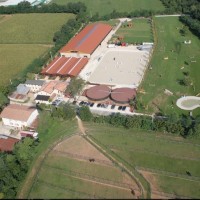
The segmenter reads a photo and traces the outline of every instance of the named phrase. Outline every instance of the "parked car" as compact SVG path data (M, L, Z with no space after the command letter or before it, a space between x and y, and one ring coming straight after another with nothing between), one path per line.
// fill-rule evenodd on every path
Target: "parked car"
M126 110L126 106L123 106L122 109L124 112Z
M115 105L113 105L112 104L111 109L114 109L115 107Z
M94 103L92 103L91 102L90 107L93 107L94 105Z
M120 106L119 105L118 110L122 110L122 106Z
M79 104L80 106L84 104L84 101L81 101Z
M101 103L99 103L98 102L97 107L101 107Z

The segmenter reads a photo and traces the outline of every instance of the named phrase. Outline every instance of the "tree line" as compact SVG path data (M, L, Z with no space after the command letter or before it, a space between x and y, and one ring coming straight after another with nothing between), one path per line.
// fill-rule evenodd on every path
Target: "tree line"
M191 1L185 0L161 0L162 2L165 6L168 13L181 13L186 14L186 16L182 16L180 17L180 21L187 25L193 33L199 37L200 37L200 0L189 0Z
M13 199L15 198L20 184L25 177L31 163L33 157L36 152L36 148L39 143L39 140L35 140L30 138L26 138L16 144L14 149L12 153L1 153L0 151L0 199Z

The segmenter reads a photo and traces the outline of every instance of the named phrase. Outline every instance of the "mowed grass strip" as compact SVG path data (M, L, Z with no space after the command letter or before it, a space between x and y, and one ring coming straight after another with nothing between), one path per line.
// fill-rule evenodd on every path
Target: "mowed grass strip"
M187 180L180 178L166 176L162 175L154 174L153 175L156 179L156 181L162 191L164 192L173 194L183 196L195 198L199 198L200 196L200 182L198 181L191 180Z
M53 37L54 33L60 30L61 26L67 22L69 18L74 18L74 14L65 14L61 13L57 14L54 13L50 14L41 14L35 13L37 14L18 14L12 15L9 19L4 21L5 22L0 23L0 43L5 44L9 43L10 44L53 44Z
M110 186L93 181L89 179L84 179L80 177L76 176L71 176L67 174L63 173L61 173L53 169L47 168L43 167L38 175L38 182L43 181L41 182L46 182L47 184L51 184L55 186L55 187L59 187L73 190L82 193L82 192L92 196L102 197L109 198L131 198L132 196L131 192L129 189L125 188L125 189L112 186ZM30 195L34 198L32 194Z
M105 145L111 148L114 146L113 148L121 150L139 151L148 152L153 154L164 155L170 157L176 157L182 159L193 159L200 160L200 145L195 145L186 141L179 137L172 136L171 139L163 134L148 132L143 130L118 128L107 125L97 124L99 125L93 124L88 124L87 126L90 134ZM95 127L99 127L99 129Z
M51 166L62 170L66 170L66 174L68 170L69 171L72 171L78 173L86 174L87 175L96 177L102 179L104 179L116 182L123 182L123 178L122 174L119 169L115 168L116 167L107 166L99 164L91 163L88 161L82 161L65 157L56 153L55 155L54 152L51 152L51 153L45 161L45 163L46 165L51 167Z
M0 85L8 84L10 79L14 77L16 78L16 75L24 69L36 58L42 55L47 51L49 47L44 45L25 44L21 45L13 44L14 45L8 44L0 44L0 60L1 60L0 64L0 68L1 72L0 75Z
M121 36L124 38L123 41L133 44L138 43L147 42L151 42L153 41L153 37L152 33L151 26L149 19L135 19L133 20L125 23L121 25L121 26L117 31L114 37L119 36L117 37ZM127 25L130 23L132 23L132 26L128 27Z
M140 10L142 9L147 10L160 11L164 10L164 7L160 0L125 0L127 1L121 0L76 0L53 0L52 3L63 4L65 5L70 2L84 2L87 7L90 14L93 15L97 12L98 12L100 16L108 14L115 10L119 12L131 12L136 10Z
M163 17L159 18L154 18L155 26L158 39L158 44L156 48L152 59L150 64L152 68L147 70L141 87L147 94L141 94L137 97L144 105L148 111L152 112L152 111L156 112L160 110L166 114L173 113L173 112L180 113L184 112L175 105L176 100L183 95L196 95L200 92L199 75L200 51L200 43L199 39L195 36L188 30L186 36L182 36L180 33L180 30L183 26L178 17ZM180 85L179 81L185 78L184 72L188 72L189 86L184 86ZM169 90L173 93L173 96L167 96L164 92L165 88ZM189 41L187 40L191 40L191 45L184 44L184 41Z

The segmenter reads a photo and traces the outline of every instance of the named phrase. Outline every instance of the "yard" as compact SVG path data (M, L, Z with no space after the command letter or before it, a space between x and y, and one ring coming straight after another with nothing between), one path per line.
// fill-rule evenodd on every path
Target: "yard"
M184 37L180 32L184 25L179 21L178 17L164 17L160 18L154 18L155 25L158 42L150 64L150 68L146 71L146 75L142 84L139 90L143 92L137 97L142 104L147 112L162 112L165 114L176 113L185 113L175 105L177 99L184 95L197 95L200 90L200 85L198 81L199 74L200 50L200 43L199 39L195 36L194 36L188 29ZM174 94L170 96L164 93L165 89L167 89ZM189 41L187 40L192 40L191 44L184 44L184 41ZM195 111L199 113L197 109Z
M67 14L17 14L15 15L0 15L0 68L1 72L0 79L0 86L10 83L10 79L14 78L21 71L24 69L36 58L43 55L48 52L49 48L53 46L53 36L55 32L59 30L62 25L67 22L67 20L73 17L75 15Z
M164 10L164 6L162 5L161 1L157 0L126 0L126 4L124 1L125 0L94 0L96 1L90 0L73 0L73 2L83 2L87 6L89 14L92 15L93 15L98 12L100 16L108 14L115 10L119 12L130 12L143 9L146 10L160 11ZM70 2L72 2L72 0L53 0L52 3L63 4L61 5L65 4L65 5Z
M117 37L121 37L125 38L121 41L123 41L130 44L136 44L144 42L153 42L153 38L151 26L151 23L149 19L133 19L133 20L129 22L125 22L117 31L115 35L116 36L113 36L112 40L119 38Z
M161 187L158 181L159 189L158 187L157 192L162 192L169 193L175 195L193 197L199 197L199 192L198 190L200 182L200 174L199 170L200 164L200 147L198 139L195 144L194 141L189 140L185 140L182 138L171 135L167 135L160 133L156 133L137 130L138 129L127 130L123 128L116 128L108 125L102 124L94 124L90 123L85 125L88 134L98 143L109 152L117 158L123 162L132 169L135 168L138 170L148 171L151 170L159 176L164 175L166 176L166 186L165 183L165 178L161 179ZM179 189L179 187L174 187L170 186L169 181L171 176L174 177L174 185L176 185L176 180L178 186L180 184L180 180L184 179L184 184L193 189L187 191ZM190 172L191 176L186 175L188 170ZM193 179L197 183L195 185Z

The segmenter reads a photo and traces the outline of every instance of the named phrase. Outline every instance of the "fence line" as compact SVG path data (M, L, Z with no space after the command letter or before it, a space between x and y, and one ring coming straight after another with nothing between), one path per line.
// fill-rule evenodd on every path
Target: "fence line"
M105 197L101 197L97 195L92 195L88 193L75 190L65 187L58 186L51 183L46 182L41 180L36 180L41 183L42 183L51 187L58 188L63 190L68 191L81 195L86 195L93 199L93 198L96 199L105 199Z
M27 199L29 197L32 190L38 178L38 174L41 169L42 166L45 160L48 155L52 150L55 146L56 146L61 142L63 141L61 140L67 139L77 134L73 134L71 135L63 136L58 140L51 145L46 151L46 152L43 157L41 163L40 161L38 169L34 170L36 171L35 174L32 184L27 195Z
M62 171L66 173L66 172L71 175L74 175L78 177L83 177L93 180L103 183L107 183L111 185L116 186L123 187L129 189L133 189L139 191L141 191L136 188L133 188L131 184L124 183L120 183L120 182L107 179L101 177L101 178L96 176L90 175L86 173L83 173L71 170L62 169L57 167L51 166L47 164L44 164L44 166L46 166L50 168L56 169L57 170Z
M136 166L136 169L139 170L149 171L150 172L163 175L167 176L171 176L181 178L187 179L189 180L200 181L200 177L194 176L191 175L190 177L189 175L187 176L188 175L179 174L171 172L160 170L147 168Z
M66 155L73 158L77 158L85 160L86 160L90 161L88 160L93 158L94 159L95 159L95 162L100 163L102 163L109 166L113 166L114 164L111 162L104 160L94 158L94 157L85 156L77 154L66 152L58 150L54 150L56 149L52 150L55 152L59 152L58 153Z
M183 156L179 157L180 156L175 156L164 153L160 153L155 151L147 150L142 150L138 148L133 148L121 147L114 145L106 145L107 147L112 148L118 150L124 150L122 151L126 150L131 151L135 152L134 151L146 153L149 152L147 153L158 155L164 156L172 158L184 159L187 160L200 161L200 158L192 158Z

